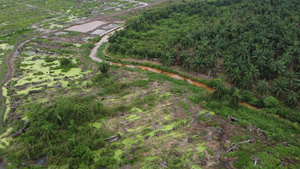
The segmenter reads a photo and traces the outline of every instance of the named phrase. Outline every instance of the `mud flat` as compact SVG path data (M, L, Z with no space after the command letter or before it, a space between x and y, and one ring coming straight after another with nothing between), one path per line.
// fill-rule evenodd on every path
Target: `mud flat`
M83 33L86 33L93 30L102 25L106 24L106 22L102 21L92 21L94 22L90 22L85 24L77 25L70 27L64 30L73 31L79 32Z

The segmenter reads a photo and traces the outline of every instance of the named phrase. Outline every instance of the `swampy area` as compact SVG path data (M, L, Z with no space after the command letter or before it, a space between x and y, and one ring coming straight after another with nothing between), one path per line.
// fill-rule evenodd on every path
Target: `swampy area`
M300 3L295 0L280 1L276 0L207 0L97 0L93 1L73 0L55 1L51 0L39 1L34 0L10 1L0 1L0 79L1 83L0 132L0 169L31 168L79 168L83 169L94 168L150 169L163 168L177 169L262 168L295 169L300 168L300 142L299 73L300 39L299 25Z

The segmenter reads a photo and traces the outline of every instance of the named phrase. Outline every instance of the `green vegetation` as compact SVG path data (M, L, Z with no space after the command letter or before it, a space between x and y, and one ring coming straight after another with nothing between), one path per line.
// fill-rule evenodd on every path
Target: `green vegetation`
M10 151L9 160L13 161L15 165L20 164L21 161L26 160L33 160L45 155L46 155L49 164L68 164L69 167L76 168L82 163L90 165L93 160L94 155L93 155L92 151L105 147L104 139L110 136L111 132L104 129L99 130L89 127L87 123L92 122L96 119L113 116L113 112L107 112L99 102L95 101L95 97L79 98L76 97L72 98L58 98L51 108L49 107L42 107L42 104L32 105L25 106L26 111L25 114L29 120L28 122L29 126L26 130L26 134L22 134L17 140L22 140L21 144L16 144ZM21 120L20 122L15 125L13 131L19 130L19 127L25 127Z
M110 70L110 65L104 61L99 64L99 68L98 69L102 72L100 73L107 74Z
M136 58L145 58L147 59L158 58L161 63L167 66L174 65L179 65L186 69L202 73L207 73L209 77L211 72L216 76L221 74L214 73L217 67L222 67L229 82L239 88L253 91L262 97L272 94L288 107L292 107L299 111L299 87L299 66L300 60L298 56L300 51L299 40L300 32L295 23L299 22L299 2L294 0L282 1L272 1L266 0L257 2L253 0L237 1L222 0L209 2L197 1L191 1L171 4L165 7L144 12L143 14L129 21L125 29L117 32L109 38L110 45L108 50L119 57L124 57L133 56Z
M67 58L61 58L59 61L60 67L63 68L69 68L73 66L72 60L71 60Z
M294 0L281 1L273 0L228 0L210 1L178 0L174 2L169 1L158 7L154 7L140 15L135 10L125 29L110 37L109 55L114 54L112 58L104 56L102 52L106 43L99 48L98 57L105 61L99 63L93 62L89 56L94 44L100 37L93 38L89 43L81 44L83 34L72 32L65 34L44 33L42 37L35 32L36 37L22 47L19 54L14 60L14 75L1 89L5 99L0 98L0 103L7 109L0 108L0 119L4 118L0 126L0 155L6 162L8 169L19 168L152 168L286 168L300 168L299 81L299 59L297 50L299 34L299 3ZM80 17L90 17L100 11L107 13L119 8L133 7L138 1L79 1L63 0L60 7L53 1L34 2L30 0L19 1L19 6L7 6L16 2L0 1L0 7L5 13L4 17L10 17L12 25L22 24L23 20L28 22L30 18L23 19L21 9L39 10L31 23L24 27L19 26L18 30L11 30L9 22L0 23L6 28L2 30L4 37L9 30L9 35L0 41L0 53L8 54L17 40L8 38L20 37L20 41L34 35L28 25L35 24L44 30L61 28ZM163 64L128 62L117 59L132 57L138 58L157 59ZM207 80L193 77L191 71L218 78ZM159 69L166 72L160 73L144 70L145 66ZM7 15L5 6L16 11L12 16ZM120 63L121 67L108 61ZM32 11L23 17L32 16ZM259 109L243 103L247 102ZM179 66L174 70L174 64Z

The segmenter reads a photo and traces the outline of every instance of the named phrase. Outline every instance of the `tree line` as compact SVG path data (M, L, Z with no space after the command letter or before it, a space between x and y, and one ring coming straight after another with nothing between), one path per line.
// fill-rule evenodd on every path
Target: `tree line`
M119 31L109 38L110 44L108 50L113 53L118 53L124 55L132 55L138 58L159 58L160 62L166 66L175 65L181 66L187 70L210 74L218 68L222 68L227 80L236 87L243 89L254 91L260 96L265 96L267 94L272 94L279 99L283 100L288 107L296 107L299 105L300 77L300 44L299 40L300 34L299 23L300 5L299 1L291 0L284 1L274 0L264 0L260 1L250 0L219 0L221 1L210 2L194 1L171 4L163 8L146 11L140 16L128 22L126 29Z

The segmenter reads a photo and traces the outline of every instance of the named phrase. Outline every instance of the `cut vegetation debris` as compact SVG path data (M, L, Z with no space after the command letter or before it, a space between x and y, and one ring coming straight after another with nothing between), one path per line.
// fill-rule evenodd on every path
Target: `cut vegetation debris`
M225 81L225 76L222 72L222 67L209 66L205 53L197 53L205 48L208 53L215 53L215 41L221 39L219 28L233 25L228 31L251 19L243 19L243 15L257 16L256 19L269 14L281 8L290 10L278 10L277 23L282 23L281 13L285 13L283 21L288 23L299 20L298 15L287 15L294 12L297 14L299 3L289 0L294 8L281 1L260 1L255 3L251 0L239 1L224 0L220 1L167 1L161 5L154 7L140 15L141 7L162 3L149 1L101 1L55 1L51 0L35 2L26 0L21 2L10 2L6 1L1 4L0 31L0 54L2 62L0 76L3 80L0 114L2 118L0 128L0 154L7 168L139 168L147 169L166 168L208 168L300 168L300 142L299 109L293 99L286 103L275 94L269 93L267 81L261 81L253 95L252 91L235 88L249 85L243 85L234 87ZM226 41L233 44L251 36L241 36L246 32L266 24L276 24L270 20L254 28L255 22L247 26L250 30L239 29L231 32L242 32L240 36L229 34ZM81 32L65 31L71 25L70 21L79 21L71 24L78 25L100 21L102 25L96 25L91 29L85 29ZM92 34L118 28L119 24L125 22L118 18L127 18L128 22L122 31L118 29L113 36L100 37ZM296 52L295 48L291 48L292 40L279 38L283 32L278 29L278 38L272 39L283 41L275 47ZM286 77L278 69L279 78L287 78L294 92L298 91L297 82L298 75ZM192 70L210 77L199 80L199 76L182 69L178 66L192 66ZM202 39L189 43L194 37L187 36L205 28L209 27L208 31L200 32ZM148 63L136 60L142 56L149 59L154 55L161 55ZM227 61L220 57L211 62L220 65ZM232 49L228 43L226 48L215 56L227 56L225 49ZM297 70L297 57L288 69ZM291 29L299 22L293 24L277 24L279 26L290 25ZM194 59L203 55L205 62L203 66L200 59ZM121 9L121 13L104 15ZM257 42L260 50L259 41L264 39L249 39ZM273 54L280 60L282 53ZM174 59L173 54L180 52L179 56ZM108 64L103 60L110 60L113 64ZM249 12L241 14L241 9ZM169 52L160 53L158 49ZM124 57L129 60L117 60ZM157 65L157 58L162 63ZM105 43L109 37L110 44ZM218 79L210 78L219 75ZM124 12L130 7L129 13ZM292 94L296 99L298 94ZM192 59L186 61L187 56ZM263 50L269 47L264 45ZM244 50L240 54L245 55ZM215 70L221 71L215 74ZM7 64L8 68L2 66Z

